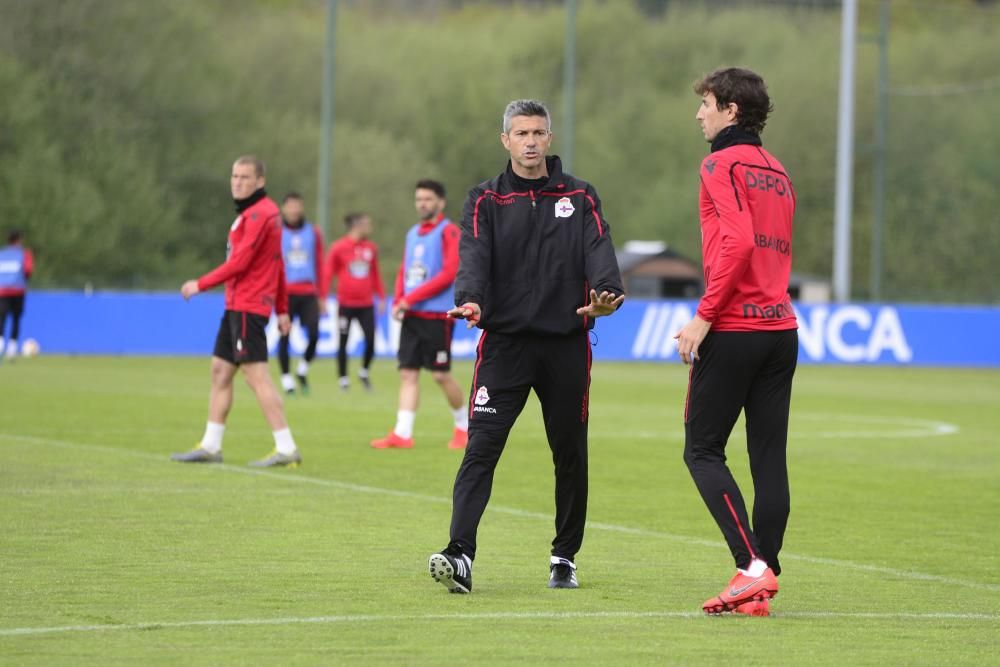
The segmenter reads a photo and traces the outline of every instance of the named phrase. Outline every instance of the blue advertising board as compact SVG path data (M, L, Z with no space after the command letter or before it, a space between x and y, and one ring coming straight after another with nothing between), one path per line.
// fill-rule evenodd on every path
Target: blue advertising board
M1000 307L975 306L864 304L814 304L797 306L801 363L927 365L1000 367ZM21 339L34 338L44 353L95 355L209 355L224 306L221 293L201 294L187 303L176 293L142 293L33 291L28 295ZM673 336L695 314L696 301L627 301L616 315L600 319L592 335L595 359L659 362L678 361ZM381 356L394 355L398 341L399 324L383 313L378 319L376 353ZM336 302L329 302L329 314L322 319L318 354L327 356L335 354L337 343ZM452 349L456 358L474 358L478 332L457 324ZM305 335L296 325L291 336L291 349L298 354L305 349ZM359 327L350 333L349 346L353 355L363 342ZM274 321L267 330L272 350L278 338Z

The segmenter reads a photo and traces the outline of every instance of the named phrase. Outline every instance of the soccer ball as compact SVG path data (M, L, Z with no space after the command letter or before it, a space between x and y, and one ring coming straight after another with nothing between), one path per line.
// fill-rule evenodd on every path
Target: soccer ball
M40 352L40 347L37 341L34 339L29 338L24 341L21 346L21 353L23 357L36 357Z

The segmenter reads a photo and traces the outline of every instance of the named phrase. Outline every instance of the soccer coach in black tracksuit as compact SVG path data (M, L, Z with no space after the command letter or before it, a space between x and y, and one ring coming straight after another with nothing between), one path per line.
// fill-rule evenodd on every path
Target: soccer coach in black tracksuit
M453 592L471 592L471 562L475 558L477 528L489 499L495 470L510 431L533 388L539 399L555 467L556 536L552 543L549 587L577 588L574 559L583 539L588 493L587 432L591 353L589 333L596 317L613 313L625 298L609 228L593 186L562 171L559 157L545 157L552 137L548 109L536 100L511 101L504 112L502 141L512 158L503 174L470 190L463 214L455 309L448 313L482 329L470 397L469 443L454 486L451 538L447 549L430 557L430 574Z

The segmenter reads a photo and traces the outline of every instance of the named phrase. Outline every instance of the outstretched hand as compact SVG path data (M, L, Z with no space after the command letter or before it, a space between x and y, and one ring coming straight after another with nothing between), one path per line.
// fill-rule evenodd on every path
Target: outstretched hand
M467 322L467 328L471 329L480 321L481 313L481 309L479 305L475 303L466 303L461 306L452 309L447 312L448 316L455 319L465 319Z
M623 303L625 296L624 294L616 296L612 293L604 290L599 296L595 290L590 289L590 303L583 307L577 309L576 313L583 316L596 317L609 315L616 311L619 306Z
M181 293L185 300L189 300L193 296L200 292L197 280L188 280L181 286Z

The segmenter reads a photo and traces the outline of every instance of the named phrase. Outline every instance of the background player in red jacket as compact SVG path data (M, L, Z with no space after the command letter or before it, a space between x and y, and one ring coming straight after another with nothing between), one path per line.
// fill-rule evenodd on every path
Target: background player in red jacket
M173 455L172 460L189 463L222 462L221 450L225 423L233 401L233 380L240 367L272 430L276 450L269 456L251 464L258 467L298 465L301 459L284 415L282 399L271 380L267 363L266 327L272 310L277 312L280 333L285 334L289 331L288 301L281 247L281 219L277 205L265 193L265 168L263 162L251 155L237 158L232 168L231 191L239 215L230 227L226 262L200 278L183 283L181 292L185 299L224 283L225 287L225 309L217 336L211 364L211 386L208 422L204 436L196 448L186 453Z
M738 569L726 589L702 605L706 614L730 611L759 615L769 614L769 599L778 592L779 555L790 510L786 450L791 389L798 353L797 324L788 293L792 256L792 237L795 196L790 179L778 159L763 149L760 136L772 107L763 78L750 70L731 68L714 71L694 86L702 101L696 116L712 149L701 165L700 213L706 289L693 320L677 334L679 355L691 368L685 416L685 461L698 489L728 543ZM753 524L749 522L743 497L726 463L725 446L741 410L746 416L747 446L754 489Z
M6 340L6 358L11 359L17 356L20 322L24 308L26 290L34 268L33 252L23 246L21 233L15 230L9 234L7 247L0 248L0 343L3 339L8 313L12 316L11 334ZM0 347L0 353L4 349Z
M319 286L323 283L322 276L323 238L319 227L305 219L303 198L298 192L290 192L283 197L281 211L282 225L281 242L289 302L288 313L291 320L298 318L301 327L307 331L308 345L296 370L296 375L303 394L308 393L308 368L315 356L319 337L319 324L321 312L325 312L325 299L321 299ZM281 337L278 344L279 363L282 371L281 381L283 390L289 394L294 394L295 382L290 373L289 336L286 332Z
M385 292L378 264L378 247L369 239L372 229L371 219L366 213L349 213L345 218L347 234L332 244L325 263L323 293L324 302L329 292L331 280L336 280L336 296L338 304L339 341L338 356L339 384L342 390L350 388L347 367L347 343L351 322L356 319L361 325L365 339L362 367L357 375L367 390L371 388L369 370L375 347L375 315L374 302L376 295L380 301L380 309L384 309Z
M415 413L419 400L419 374L421 367L429 370L445 395L453 414L454 428L448 447L452 449L464 449L468 439L468 412L463 392L450 372L453 321L447 314L454 305L454 285L459 263L459 228L443 215L446 204L444 185L426 178L415 185L415 206L421 222L411 228L407 235L404 257L397 276L392 316L402 320L398 354L400 378L401 382L396 425L386 437L371 441L372 448L412 448Z

